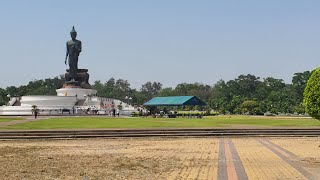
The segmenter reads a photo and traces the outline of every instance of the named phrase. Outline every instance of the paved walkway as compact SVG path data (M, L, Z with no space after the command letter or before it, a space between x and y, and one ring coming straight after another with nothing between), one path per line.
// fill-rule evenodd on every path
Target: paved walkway
M239 139L235 138L231 140L227 138L221 138L220 143L218 171L217 179L221 180L234 179L307 179L320 179L319 168L320 170L320 153L316 157L312 157L317 161L311 162L313 166L303 163L310 155L310 149L305 148L305 151L298 155L293 152L295 147L300 145L297 142L293 147L292 145L285 148L277 144L266 138L243 138ZM313 147L319 147L317 151L320 151L320 142L319 145L313 143Z

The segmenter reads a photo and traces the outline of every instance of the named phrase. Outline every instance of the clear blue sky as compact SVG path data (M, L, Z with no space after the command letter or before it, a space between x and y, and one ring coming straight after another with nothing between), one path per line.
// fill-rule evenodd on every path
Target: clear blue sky
M270 76L283 79L289 84L294 73L314 69L320 65L320 0L267 0L263 1L251 0L228 0L224 1L204 0L105 0L98 1L78 0L56 0L52 1L36 0L10 0L0 2L0 60L1 64L0 77L0 87L27 84L30 80L54 77L65 72L64 58L65 54L65 42L70 39L69 33L73 24L78 32L78 38L83 44L83 51L79 60L79 67L89 69L91 84L95 80L105 81L112 77L129 80L133 88L138 88L147 81L160 81L165 87L184 82L200 82L212 85L220 79L228 80L233 79L241 74L253 74L262 78Z

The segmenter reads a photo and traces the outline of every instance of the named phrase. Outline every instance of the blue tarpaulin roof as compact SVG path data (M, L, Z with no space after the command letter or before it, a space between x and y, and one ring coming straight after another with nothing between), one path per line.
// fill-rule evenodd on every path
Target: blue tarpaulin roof
M153 98L144 104L144 106L175 106L192 105L206 105L205 103L195 96L170 96L166 97L157 97Z

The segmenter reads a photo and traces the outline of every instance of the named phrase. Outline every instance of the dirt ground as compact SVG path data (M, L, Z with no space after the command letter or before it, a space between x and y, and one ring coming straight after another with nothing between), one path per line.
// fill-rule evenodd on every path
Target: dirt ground
M83 180L100 179L217 179L217 175L219 158L219 138L120 138L118 139L104 139L50 140L12 140L0 141L0 179L79 179ZM268 138L277 144L294 151L299 156L304 165L314 169L320 168L320 138ZM300 144L304 144L308 149L294 148ZM236 138L237 143L244 145L240 142L246 138ZM238 145L237 149L242 147Z

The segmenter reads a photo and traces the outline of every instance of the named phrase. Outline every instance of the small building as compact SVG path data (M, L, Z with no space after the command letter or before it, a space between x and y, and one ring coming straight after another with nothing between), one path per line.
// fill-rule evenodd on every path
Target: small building
M169 96L167 97L155 97L148 101L149 102L144 103L144 106L193 106L197 105L200 106L204 106L207 104L205 103L195 96Z
M172 107L177 106L175 107L182 106L204 106L207 104L205 103L195 96L170 96L168 97L157 97L153 98L144 104L145 107L149 107L150 111L156 114L154 115L158 115L157 114L161 117L161 111L156 112L157 111L157 107L163 107L163 113L165 114L170 118L174 118L178 115L175 113L173 114L169 112L167 115L167 112L168 112L166 108L167 107ZM201 116L203 115L198 115L199 118L203 117Z

